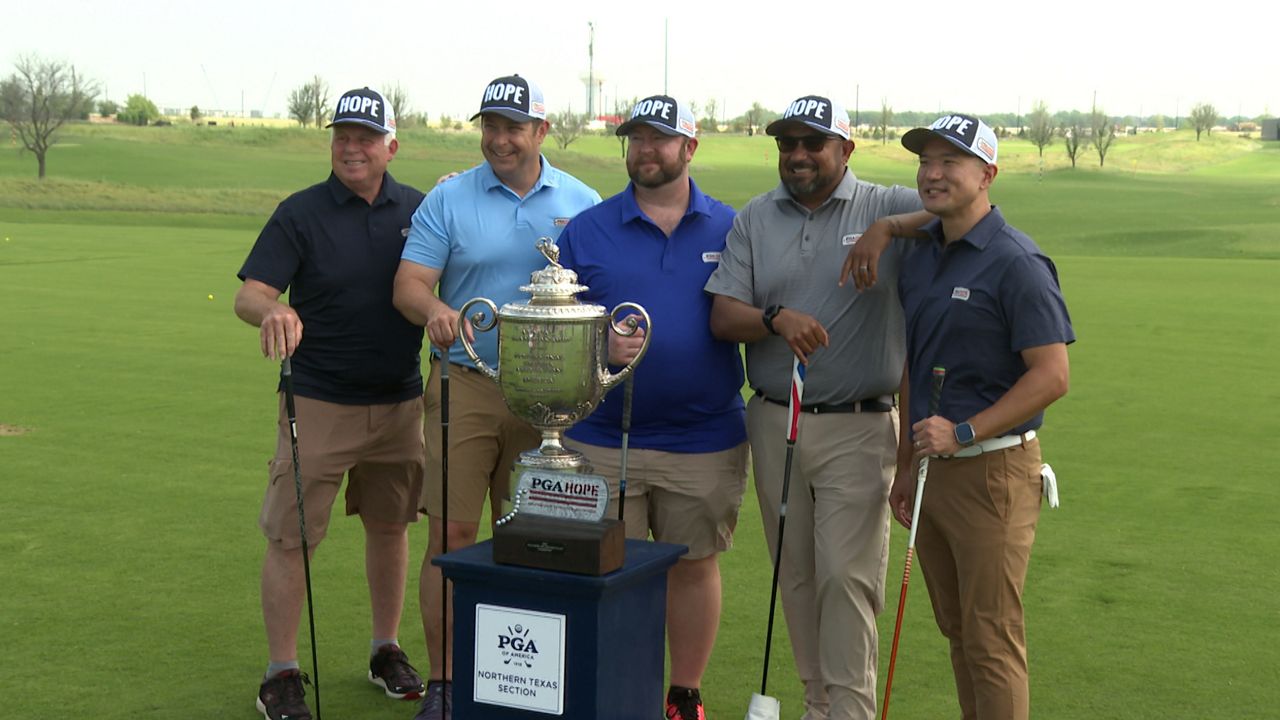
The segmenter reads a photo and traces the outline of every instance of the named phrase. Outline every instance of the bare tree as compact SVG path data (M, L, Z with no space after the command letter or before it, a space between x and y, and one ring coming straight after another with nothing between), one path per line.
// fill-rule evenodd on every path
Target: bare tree
M629 116L631 110L638 101L638 98L625 99L616 97L614 99L613 115L618 119L618 123L611 123L606 125L606 131L613 134L619 126L626 121ZM627 153L627 145L628 139L626 135L619 135L618 138L621 148L621 158L625 161Z
M887 102L887 98L882 98L881 109L877 125L882 143L887 145L889 130L889 126L893 116L893 109Z
M1079 151L1084 143L1085 129L1083 125L1078 121L1072 121L1070 127L1063 127L1063 135L1066 148L1074 170L1076 166Z
M1191 110L1190 119L1196 132L1196 138L1198 142L1203 131L1206 134L1211 134L1212 127L1215 125L1218 119L1218 114L1215 107L1211 104L1202 102L1195 105Z
M313 98L314 90L313 85L309 82L291 91L288 101L288 110L290 117L298 121L302 127L306 127L310 124L313 114L313 110L315 103Z
M751 136L755 134L761 126L765 124L764 121L767 111L759 102L753 102L751 106L745 114L748 135Z
M717 112L718 108L716 100L713 98L707 101L704 108L705 117L702 121L703 127L700 129L704 132L718 132L718 127Z
M393 112L398 124L402 125L410 120L410 105L408 93L399 83L393 85L385 86L384 96L387 102L390 106Z
M584 114L573 113L571 108L551 116L551 131L560 149L564 150L573 142L580 137L586 129L588 122L588 117Z
M313 88L312 100L313 102L313 117L316 127L321 127L325 124L328 115L329 89L327 83L318 75L313 77L311 84Z
M1049 112L1047 104L1043 101L1037 101L1028 117L1027 136L1038 148L1041 161L1043 161L1044 150L1052 141L1055 129L1055 124L1052 116Z
M23 55L16 61L14 73L0 83L0 118L8 122L25 148L36 156L38 167L38 179L46 177L46 159L49 148L57 142L57 132L66 121L85 117L91 111L97 92L96 84L80 76L72 64L54 60L45 60L33 55Z
M1105 157L1116 136L1114 125L1104 111L1096 108L1090 114L1090 128L1092 136L1092 141L1099 155L1100 167L1105 166Z

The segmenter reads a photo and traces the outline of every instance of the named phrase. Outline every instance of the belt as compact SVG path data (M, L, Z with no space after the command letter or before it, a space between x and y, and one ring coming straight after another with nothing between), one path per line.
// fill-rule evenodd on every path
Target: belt
M893 397L889 394L876 398L861 400L849 403L835 404L813 404L801 406L802 412L812 414L848 413L875 412L879 413L890 412L894 407ZM767 396L760 390L756 390L755 395L766 402L789 407L789 402L774 399Z
M1010 435L987 439L965 448L949 456L940 456L946 458L964 458L977 456L982 454L1006 449L1027 443L1035 439L1037 435L1034 429L1018 435Z

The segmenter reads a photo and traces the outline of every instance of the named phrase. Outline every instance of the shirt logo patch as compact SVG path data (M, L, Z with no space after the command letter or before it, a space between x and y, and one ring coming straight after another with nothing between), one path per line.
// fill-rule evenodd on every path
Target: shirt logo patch
M556 217L553 222L555 227L562 228L566 226L569 222L571 218L563 217Z
M953 289L951 299L955 300L968 301L970 297L970 289L958 286Z
M841 239L841 246L851 246L855 245L862 235L862 233L853 233L844 235Z
M402 237L408 237L411 228L407 227L401 229L401 233Z
M704 263L720 263L722 252L704 252L702 255L702 259Z

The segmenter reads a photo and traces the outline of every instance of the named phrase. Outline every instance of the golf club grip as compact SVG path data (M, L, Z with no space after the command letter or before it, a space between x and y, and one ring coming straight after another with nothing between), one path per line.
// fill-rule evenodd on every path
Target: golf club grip
M292 375L291 358L285 357L281 364L281 375L284 385L287 416L292 426L296 418ZM296 438L296 429L293 432L295 440Z

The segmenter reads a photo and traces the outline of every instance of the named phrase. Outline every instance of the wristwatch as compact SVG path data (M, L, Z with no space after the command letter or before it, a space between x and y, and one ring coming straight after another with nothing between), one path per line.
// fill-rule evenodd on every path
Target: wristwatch
M974 429L970 422L962 422L954 426L954 435L957 442L961 447L970 447L975 443L976 434Z
M778 334L772 322L784 307L779 304L774 304L769 306L764 310L762 318L763 323L770 333L776 335Z

